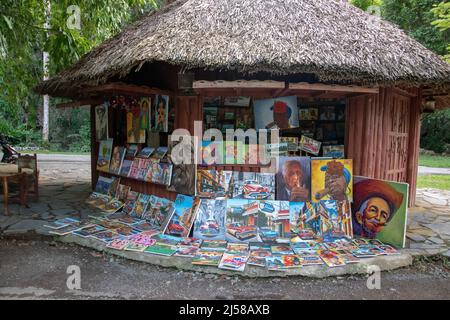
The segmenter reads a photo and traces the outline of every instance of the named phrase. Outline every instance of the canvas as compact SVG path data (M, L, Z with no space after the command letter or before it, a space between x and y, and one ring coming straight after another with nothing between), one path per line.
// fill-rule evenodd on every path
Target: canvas
M130 104L127 114L127 142L132 144L139 143L145 143L146 135L146 131L142 129L141 116L142 113L141 108L137 101L133 100Z
M232 271L243 272L245 269L248 258L248 254L241 254L231 253L225 252L227 253L224 253L218 266L219 269L231 270Z
M243 199L258 200L275 200L275 175L268 173L240 172L233 172L233 198Z
M172 174L170 186L169 185L168 190L173 192L186 194L187 195L195 195L195 191L196 171L197 167L194 163L189 165L181 164L179 165L174 165L172 170Z
M345 154L344 149L345 149L344 145L334 145L330 146L323 146L323 156L326 157L330 157L336 159L343 159L345 158Z
M141 158L143 159L139 159L138 173L136 178L139 180L144 181L150 168L152 163L151 162L149 159L145 159Z
M97 164L97 170L99 171L108 172L109 170L111 160L113 144L113 140L104 140L100 142L99 146L99 150Z
M259 202L259 209L257 221L256 223L258 228L258 241L266 242L283 241L289 241L290 235L289 212L289 202L281 201L272 201L268 200Z
M126 151L127 150L123 147L114 147L109 171L114 174L119 175L121 170L122 164L125 157Z
M312 160L311 168L312 180L311 186L312 190L312 201L317 202L323 200L327 200L348 201L352 202L353 198L353 180L352 159L342 159L340 160Z
M140 160L142 159L136 158L135 158L132 163L128 174L128 177L134 179L138 179L139 175L139 170Z
M259 241L258 234L258 228L256 224L259 212L259 201L254 201L242 199L229 199L226 203L226 217L225 219L226 239L231 242L250 242Z
M124 177L128 177L133 161L124 159L122 163L121 169L120 171L120 175Z
M111 178L108 178L103 176L99 176L97 181L95 189L95 193L99 193L105 195L109 195L115 179Z
M326 200L324 201L320 201L317 205L317 212L320 217L321 225L321 232L324 242L332 241L337 238L339 238L347 236L345 232L342 218L339 213L338 204L336 201L330 200Z
M156 197L157 196L151 196L149 203L146 210L143 215L143 219L144 219L156 230L163 232L168 224L172 214L174 203L168 199Z
M151 109L151 98L147 97L144 97L139 100L139 104L141 113L140 119L141 117L141 128L142 130L146 130L150 129Z
M102 141L107 140L109 139L108 132L108 105L109 104L105 103L103 104L95 107L95 121L96 137L96 141Z
M142 219L143 215L146 210L150 200L151 196L146 194L140 194L137 199L134 207L132 211L129 213L132 217L136 217L137 218Z
M196 194L198 197L209 198L226 198L231 197L232 193L232 189L230 185L231 180L233 172L232 171L210 170L197 170L196 187Z
M313 139L312 138L302 134L301 139L299 145L299 149L308 153L315 155L319 155L321 146L321 142Z
M134 144L131 144L130 146L129 144L126 155L128 157L135 157L137 155L138 149L138 145Z
M311 201L311 161L309 157L280 157L278 164L278 172L276 176L277 188L276 199L281 201L302 202Z
M291 97L282 97L273 99L259 100L254 100L254 107L255 129L284 129L295 128L299 126L297 99L296 95Z
M154 123L155 125L153 129L158 132L168 132L168 125L169 103L169 96L159 95L156 96L156 97L153 114L154 114Z
M168 186L170 185L172 176L172 171L173 167L172 164L159 162L157 165L157 170L153 171L151 181L154 183L163 185Z
M167 226L163 234L168 235L180 237L185 237L189 236L190 231L192 227L193 222L195 218L194 205L194 197L179 194L176 199L174 203L174 208L173 213Z
M143 158L148 158L154 153L155 149L156 148L149 147L145 147L147 148L143 148L139 153L138 157Z
M310 202L290 202L290 224L291 236L292 238L297 237L303 240L309 240L316 239L320 237L322 233L320 216L316 213L316 205Z
M164 147L160 146L155 151L153 155L154 158L159 159L163 159L166 155L168 151L168 147Z
M218 200L202 199L198 207L196 214L196 219L194 224L194 228L193 237L204 240L225 240L225 224L226 202L225 200Z
M379 180L362 177L355 177L354 186L354 200L352 208L353 234L356 236L372 239L376 239L394 246L402 249L405 245L405 239L407 219L409 185L405 183Z

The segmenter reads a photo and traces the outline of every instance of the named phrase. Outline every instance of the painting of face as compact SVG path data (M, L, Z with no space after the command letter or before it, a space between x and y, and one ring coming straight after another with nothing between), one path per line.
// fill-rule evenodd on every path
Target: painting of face
M365 229L376 234L382 231L382 230L386 225L391 213L388 203L383 198L375 197L368 200L363 211L356 214L358 221L363 227Z

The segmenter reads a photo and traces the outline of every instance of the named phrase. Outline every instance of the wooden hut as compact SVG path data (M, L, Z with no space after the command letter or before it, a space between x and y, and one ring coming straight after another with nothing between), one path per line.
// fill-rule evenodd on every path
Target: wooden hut
M420 126L424 88L446 90L450 83L450 65L392 24L370 15L344 1L332 0L178 0L130 25L122 32L85 55L76 64L39 85L37 90L43 94L69 98L74 101L63 106L96 105L106 97L119 94L138 96L161 94L169 95L174 117L172 121L173 128L188 128L192 133L194 120L203 121L203 102L206 97L245 96L259 98L295 95L306 104L336 101L345 105L346 115L344 140L346 157L354 160L354 174L410 183L410 204L414 204L418 166ZM136 190L174 198L173 194L155 185L130 181ZM96 164L99 144L92 140L92 170L93 182L97 180ZM181 83L191 77L193 81L192 90L183 90ZM241 171L250 169L237 166L228 168ZM111 130L118 130L111 115Z

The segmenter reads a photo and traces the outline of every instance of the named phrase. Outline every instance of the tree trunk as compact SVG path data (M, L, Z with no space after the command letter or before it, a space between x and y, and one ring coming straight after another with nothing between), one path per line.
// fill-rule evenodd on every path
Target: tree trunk
M43 138L44 142L49 140L49 105L50 99L49 95L44 95L43 98ZM44 28L49 30L50 26L51 6L50 0L44 0L45 14L45 21ZM49 79L49 52L43 52L43 79L44 81ZM47 35L48 38L48 32Z

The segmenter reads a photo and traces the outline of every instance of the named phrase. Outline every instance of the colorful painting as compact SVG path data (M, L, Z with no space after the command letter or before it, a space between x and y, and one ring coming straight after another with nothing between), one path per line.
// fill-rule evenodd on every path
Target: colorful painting
M255 125L256 129L284 129L295 128L299 126L297 99L296 95L289 97L282 97L273 99L259 100L254 100L254 109Z
M96 137L96 141L102 141L107 140L109 139L108 132L108 105L109 104L105 103L103 104L95 107L95 121Z
M166 163L158 163L157 166L157 170L152 173L152 176L151 181L154 183L169 186L171 181L172 175L172 168L173 168L172 164Z
M122 165L120 171L120 175L126 177L128 177L133 161L124 159L122 163Z
M352 237L346 232L350 232L344 224L344 221L342 216L342 212L339 207L338 202L333 200L326 200L318 202L316 207L317 213L320 217L321 225L321 232L323 241L329 242L339 238L346 237Z
M233 172L233 198L243 199L262 200L275 200L275 175L267 173L241 172Z
M226 203L226 218L225 222L226 234L226 239L231 242L247 242L260 241L258 237L258 231L257 222L259 214L259 201L254 201L242 199L229 199Z
M279 160L278 172L276 176L277 188L276 199L281 201L302 202L311 201L311 161L309 157L280 157Z
M405 243L408 203L409 185L405 183L378 180L362 177L355 177L354 186L354 196L352 208L353 232L355 236L371 239L376 239L394 246L398 248L403 248Z
M290 223L291 237L293 238L297 237L302 240L311 240L320 238L322 230L321 225L321 221L320 217L317 213L315 204L310 202L290 202Z
M343 145L335 145L331 146L323 146L323 155L324 157L328 157L336 159L344 159L345 157L345 146Z
M216 165L220 165L224 164L224 151L223 142L221 141L202 141L202 143L200 151L200 155L202 158L202 165L207 166Z
M300 150L301 150L314 155L319 155L321 146L321 142L318 141L304 135L302 135L299 146Z
M194 225L194 230L193 237L204 240L225 240L225 219L226 205L227 201L223 200L218 200L202 199L198 207L196 214L196 219Z
M118 175L119 174L121 169L122 163L125 157L126 149L123 147L114 147L113 154L112 152L112 157L110 167L110 172Z
M181 237L188 237L195 217L194 213L194 197L187 196L179 194L176 199L174 205L174 210L171 218L164 232L165 236L166 235Z
M161 231L161 232L165 230L168 224L171 217L174 206L173 202L167 199L154 196L151 196L148 206L142 217L146 221L151 225L153 229Z
M340 160L312 160L311 170L312 176L312 181L311 185L312 191L312 201L317 202L323 200L327 200L348 201L352 202L353 198L353 180L352 159L342 159Z
M138 157L143 158L148 158L154 153L155 149L156 148L149 147L145 147L147 148L143 148L139 153Z
M127 143L145 143L146 131L142 127L142 121L141 116L142 114L141 107L136 100L132 100L130 104L129 109L127 113Z
M154 121L155 125L153 129L158 132L168 132L168 125L169 103L169 96L159 95L156 96L156 97L154 109L153 115L154 113L155 117Z
M231 197L232 193L232 189L230 185L231 180L233 172L232 171L210 170L197 170L196 190L196 194L198 197L209 198L218 198L222 199Z
M113 140L105 140L100 142L99 149L98 159L97 164L97 171L108 172L109 170L111 160L113 144Z
M146 130L150 129L151 109L151 98L147 97L144 97L139 100L139 104L141 113L141 128L142 130Z

